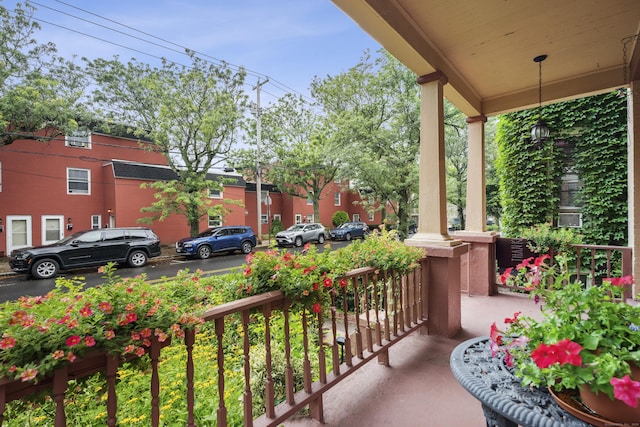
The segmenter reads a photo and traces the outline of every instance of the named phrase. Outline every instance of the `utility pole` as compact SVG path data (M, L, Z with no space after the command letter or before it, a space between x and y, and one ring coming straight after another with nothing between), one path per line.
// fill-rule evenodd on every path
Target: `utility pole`
M261 172L260 157L261 159L261 119L260 96L260 88L269 81L268 76L265 81L261 82L259 77L257 85L253 88L257 90L257 107L256 111L257 123L256 131L257 137L256 162L256 182L257 204L257 228L256 232L258 244L261 244L262 240L262 224L261 220L262 212L261 206L262 202L261 191L262 191Z

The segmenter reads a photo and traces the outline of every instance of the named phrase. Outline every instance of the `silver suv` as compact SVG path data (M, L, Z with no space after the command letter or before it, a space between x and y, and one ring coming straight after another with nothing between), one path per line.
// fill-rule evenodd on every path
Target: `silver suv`
M293 225L287 229L276 234L276 240L279 247L288 246L294 246L299 247L308 242L314 241L320 244L324 244L326 237L326 231L324 225L317 223L310 223L306 224L297 224Z

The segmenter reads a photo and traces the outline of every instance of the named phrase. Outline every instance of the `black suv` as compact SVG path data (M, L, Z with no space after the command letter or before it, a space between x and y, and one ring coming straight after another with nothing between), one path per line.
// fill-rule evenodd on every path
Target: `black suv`
M73 268L103 265L109 262L127 263L134 267L140 267L145 265L150 257L160 256L161 251L159 238L148 228L106 228L78 232L50 245L12 250L9 259L9 264L15 272L30 273L34 278L43 279L54 277L59 271Z

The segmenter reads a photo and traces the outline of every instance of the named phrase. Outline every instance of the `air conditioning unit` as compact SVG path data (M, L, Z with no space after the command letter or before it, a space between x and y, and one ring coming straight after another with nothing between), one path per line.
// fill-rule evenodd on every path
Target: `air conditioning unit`
M69 138L67 142L69 146L80 147L86 147L88 143L85 140L73 138Z
M571 227L578 228L582 227L582 217L581 213L558 213L558 227Z

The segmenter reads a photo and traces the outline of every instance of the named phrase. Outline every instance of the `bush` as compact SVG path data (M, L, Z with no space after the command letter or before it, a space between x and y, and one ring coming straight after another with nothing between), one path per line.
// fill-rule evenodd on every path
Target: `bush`
M348 213L344 211L337 211L333 214L332 218L332 222L334 226L334 227L338 227L344 223L349 221L350 219Z
M284 230L284 227L281 220L279 219L273 219L271 223L270 232L273 236L279 232Z

